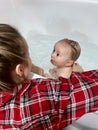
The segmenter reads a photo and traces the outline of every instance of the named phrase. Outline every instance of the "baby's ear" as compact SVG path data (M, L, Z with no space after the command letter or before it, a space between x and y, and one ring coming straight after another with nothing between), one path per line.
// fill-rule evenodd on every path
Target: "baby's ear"
M22 76L24 73L24 66L22 64L18 64L16 67L16 74L20 76Z
M73 60L68 60L65 65L65 67L69 67L73 66L74 62Z

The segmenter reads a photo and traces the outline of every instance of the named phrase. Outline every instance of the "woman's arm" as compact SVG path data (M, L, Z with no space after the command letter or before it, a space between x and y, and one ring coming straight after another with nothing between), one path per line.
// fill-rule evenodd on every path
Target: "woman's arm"
M41 68L33 64L32 63L32 67L31 71L34 73L38 74L42 76L44 75L44 70Z

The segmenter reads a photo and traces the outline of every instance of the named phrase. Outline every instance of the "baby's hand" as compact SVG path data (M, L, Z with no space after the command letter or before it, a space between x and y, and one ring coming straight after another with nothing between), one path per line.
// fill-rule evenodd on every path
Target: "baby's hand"
M49 69L49 73L53 75L54 73L55 75L55 69Z
M48 73L44 73L44 77L50 78L54 78L56 74L55 69L50 69L49 68Z
M46 74L45 72L43 76L49 78L51 78L54 72L53 73L53 69L49 69L49 70Z

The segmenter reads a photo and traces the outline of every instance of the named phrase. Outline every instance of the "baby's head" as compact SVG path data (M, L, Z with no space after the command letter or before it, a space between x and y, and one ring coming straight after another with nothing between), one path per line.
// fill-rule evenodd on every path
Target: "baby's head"
M65 47L67 50L66 45L68 45L67 48L69 45L70 50L69 51L69 59L74 60L72 61L76 61L79 57L81 52L81 50L80 46L78 42L70 39L63 39L57 42L58 43L64 45L65 45Z
M65 66L65 62L66 63L70 61L72 62L69 62L73 64L78 58L80 56L81 50L79 43L73 40L67 39L63 39L59 41L55 44L54 49L51 55L51 61L53 65L61 67L59 66Z
M21 83L22 80L20 79L18 75L14 78L14 70L18 64L23 64L28 65L28 63L27 58L29 54L28 53L28 48L27 44L25 40L16 29L9 25L5 24L0 24L0 90L5 89L5 90L10 88L10 87L19 83Z

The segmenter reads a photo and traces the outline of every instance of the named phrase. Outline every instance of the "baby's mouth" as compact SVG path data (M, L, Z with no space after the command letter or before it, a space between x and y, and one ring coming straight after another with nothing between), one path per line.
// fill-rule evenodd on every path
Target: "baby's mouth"
M51 58L51 63L54 64L54 60L52 59Z

